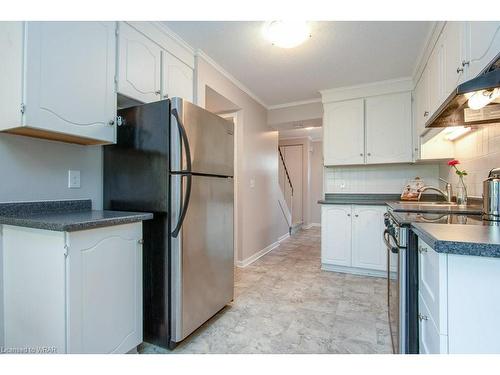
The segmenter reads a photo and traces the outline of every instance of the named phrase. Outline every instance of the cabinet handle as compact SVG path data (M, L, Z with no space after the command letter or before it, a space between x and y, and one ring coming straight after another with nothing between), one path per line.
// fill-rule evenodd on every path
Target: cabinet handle
M355 214L355 217L359 217L359 215L357 214Z
M367 153L367 156L371 156L371 153Z
M352 216L350 215L352 214L347 214L348 217Z
M419 246L418 249L419 253L426 253L427 251L427 249L421 246Z
M161 93L161 91L159 90L157 91L155 91L156 96L157 95L160 95Z
M365 154L361 153L360 152L360 156L363 156Z
M423 320L427 321L428 319L428 317L427 316L420 313L418 313L418 319L421 321L425 321Z
M425 111L423 116L426 117L430 114L429 113L428 111Z
M163 97L164 99L168 99L169 97L168 93L167 95L166 93Z
M457 67L456 71L458 75L459 74L461 73L465 70L464 69L463 67Z
M144 242L144 240L143 239L139 239L138 241L139 242L137 243L142 245Z
M415 148L414 151L417 152L418 152L418 148Z
M114 120L110 120L108 123L109 126L113 126L115 123L115 121Z
M464 60L462 62L462 67L465 67L467 64L467 67L470 63L470 61Z

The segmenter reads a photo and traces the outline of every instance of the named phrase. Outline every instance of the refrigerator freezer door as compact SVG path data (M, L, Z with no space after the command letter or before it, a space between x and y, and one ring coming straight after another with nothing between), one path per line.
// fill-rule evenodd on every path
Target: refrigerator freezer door
M179 98L172 98L171 103L172 111L177 111L178 115L187 134L192 162L192 173L226 176L233 176L234 172L233 164L234 156L234 127L233 123L200 107ZM175 117L172 115L172 125L171 132L173 140L179 142L180 135ZM186 170L185 149L183 149L182 161L182 165L173 163L171 167L172 171ZM179 150L179 147L173 147L172 151ZM173 160L177 159L173 155Z
M233 299L234 273L233 220L233 179L193 175L192 180L192 189L190 201L180 234L177 238L171 238L172 244L172 284L173 288L172 301L172 340L178 342L182 340L214 315ZM178 175L172 175L172 183L173 201L180 201L180 191L184 190L185 179ZM172 221L177 220L178 207L174 207Z

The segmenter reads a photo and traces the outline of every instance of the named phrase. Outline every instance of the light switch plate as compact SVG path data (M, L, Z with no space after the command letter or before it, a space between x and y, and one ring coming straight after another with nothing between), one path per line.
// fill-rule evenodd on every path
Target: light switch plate
M81 185L80 180L80 171L78 170L69 170L68 173L68 188L80 188Z

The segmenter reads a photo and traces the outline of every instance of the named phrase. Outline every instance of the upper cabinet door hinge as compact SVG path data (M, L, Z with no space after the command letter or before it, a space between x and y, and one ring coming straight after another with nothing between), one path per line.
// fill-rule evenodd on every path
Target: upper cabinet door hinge
M25 105L26 104L22 103L21 102L20 109L21 114L24 114L25 112Z

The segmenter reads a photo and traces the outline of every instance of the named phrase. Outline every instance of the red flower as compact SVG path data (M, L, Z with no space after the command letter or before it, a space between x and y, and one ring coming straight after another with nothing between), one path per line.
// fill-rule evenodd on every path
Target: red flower
M450 166L454 166L461 163L458 161L460 160L454 159L448 162L449 167Z

